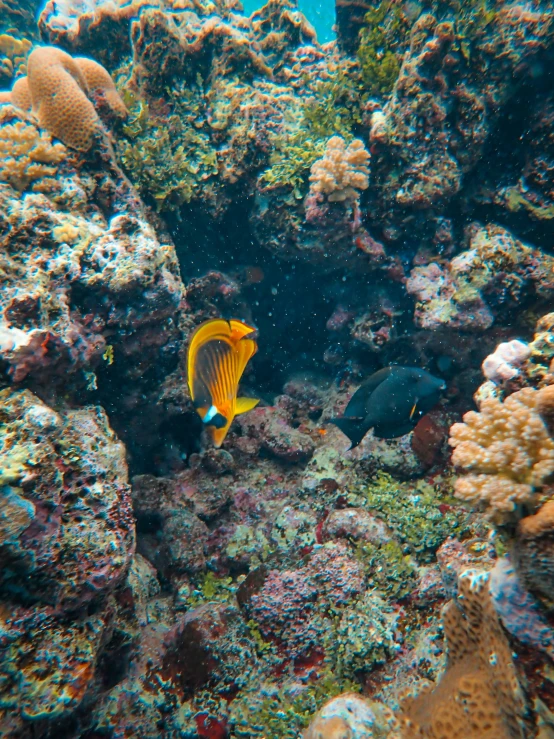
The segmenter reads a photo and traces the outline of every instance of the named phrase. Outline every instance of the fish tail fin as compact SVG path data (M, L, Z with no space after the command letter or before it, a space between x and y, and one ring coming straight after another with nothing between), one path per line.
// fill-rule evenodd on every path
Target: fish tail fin
M236 407L235 414L238 415L245 413L251 410L259 404L260 400L255 398L250 398L242 397L236 399Z
M350 450L358 446L364 437L368 430L367 424L364 423L364 419L355 417L347 417L344 416L330 419L330 422L337 426L351 441Z

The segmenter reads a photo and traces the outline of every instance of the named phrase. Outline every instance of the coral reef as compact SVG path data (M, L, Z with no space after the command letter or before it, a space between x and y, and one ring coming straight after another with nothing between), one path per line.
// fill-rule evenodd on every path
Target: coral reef
M115 439L101 410L71 411L63 418L27 391L12 392L8 389L1 391L2 435L2 478L5 494L2 543L3 572L0 584L2 591L25 601L35 599L59 608L76 607L94 597L97 592L111 589L126 572L134 545L130 498L123 445Z
M518 525L513 553L519 574L528 588L550 599L554 599L554 590L552 586L552 572L554 564L554 501L549 500L533 515L527 516L520 521Z
M452 328L481 331L490 327L495 320L498 309L504 311L518 307L529 283L538 295L547 300L552 293L552 266L551 257L540 252L514 238L506 229L492 224L485 227L475 224L468 230L469 249L459 254L445 267L435 262L413 269L406 284L406 290L416 298L415 322L422 328L435 329L447 325Z
M271 0L247 17L238 0L49 0L42 9L22 0L2 0L0 4L0 84L12 92L0 95L0 615L0 735L22 739L84 739L134 736L143 739L285 739L337 737L546 737L554 725L553 642L554 315L547 313L554 293L552 244L552 11L547 2L337 0L337 40L322 45L293 0ZM240 320L257 327L259 350L242 377L242 393L261 399L257 408L234 423L220 450L209 445L187 389L186 346L195 327L212 318ZM366 379L388 364L424 368L446 382L444 398L408 435L384 440L369 433L354 451L331 423Z
M486 357L482 365L482 370L484 375L487 379L499 384L515 378L520 375L521 366L529 358L531 351L527 344L518 340L511 340L513 341L501 343L496 349L494 353Z
M454 448L453 463L465 474L456 481L455 493L459 498L482 506L491 518L500 522L517 516L518 507L524 504L537 505L543 486L554 471L554 443L540 414L540 397L545 391L550 395L548 388L537 391L531 388L524 388L508 397L503 403L493 397L484 398L479 412L471 411L464 415L463 423L454 424L451 430L450 443Z
M365 149L362 141L354 140L347 147L345 141L336 135L327 142L324 156L312 165L310 177L310 196L322 195L330 202L358 201L359 192L367 189L369 170L368 162L371 156Z
M119 169L109 158L83 169L65 146L54 142L26 115L6 105L0 113L0 140L3 152L9 152L0 165L1 256L2 288L0 307L2 377L16 383L26 382L31 389L48 388L47 394L63 384L65 393L86 391L89 402L99 402L97 370L104 370L109 378L134 373L133 385L127 385L127 401L137 392L136 377L148 382L147 367L155 368L160 377L168 372L168 351L179 334L175 319L184 292L171 242L163 235L161 244L137 197ZM135 396L134 402L124 403L127 414L146 401ZM134 357L141 356L138 372Z
M0 181L8 183L15 191L54 192L58 189L57 174L57 166L67 158L67 152L61 143L53 143L47 133L38 130L33 124L15 115L7 107L0 110Z
M332 737L348 736L371 739L385 739L396 723L392 712L388 712L386 708L378 704L373 704L358 695L346 693L330 700L323 706L313 719L308 728L303 735L303 739L328 739Z
M109 427L103 410L94 407L58 414L28 391L0 390L0 480L2 487L1 547L2 574L0 585L5 611L2 620L2 674L0 723L31 721L68 715L78 707L92 683L99 654L109 639L114 607L105 602L125 579L134 551L134 527L124 448Z

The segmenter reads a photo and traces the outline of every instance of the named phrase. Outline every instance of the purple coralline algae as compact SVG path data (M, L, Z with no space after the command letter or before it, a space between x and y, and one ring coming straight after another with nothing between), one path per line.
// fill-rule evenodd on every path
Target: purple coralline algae
M0 478L2 485L1 547L2 574L0 585L5 610L1 623L2 669L1 703L6 719L6 732L23 722L68 715L80 705L93 680L96 663L114 625L114 593L123 583L132 561L135 545L134 525L123 443L116 439L101 408L86 408L57 413L29 392L1 390Z
M544 651L552 658L554 654L554 636L551 625L541 613L539 604L525 588L521 582L509 558L505 557L500 559L491 571L489 587L495 608L503 625L510 634L524 644L530 644Z

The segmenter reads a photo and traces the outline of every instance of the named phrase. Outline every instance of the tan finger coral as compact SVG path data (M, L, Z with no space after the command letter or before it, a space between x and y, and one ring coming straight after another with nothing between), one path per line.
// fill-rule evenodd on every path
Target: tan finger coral
M524 698L513 662L510 646L497 617L488 589L488 574L471 570L460 575L458 586L458 599L449 603L443 611L443 623L447 649L447 667L437 686L406 700L402 706L400 739L523 739Z
M508 397L503 403L495 397L487 397L482 401L480 411L466 413L462 422L452 425L449 442L454 448L452 460L462 473L455 485L455 494L461 499L478 504L485 508L490 518L498 523L506 522L520 504L535 502L543 485L554 472L554 443L539 412L547 400L545 391L551 395L549 388L538 391L531 388L525 388Z
M358 199L360 191L367 189L369 182L369 164L370 155L364 146L362 141L354 139L347 148L345 140L338 136L333 136L328 142L324 156L312 165L310 179L311 184L310 189L311 193L318 193L326 196L329 202L339 202Z

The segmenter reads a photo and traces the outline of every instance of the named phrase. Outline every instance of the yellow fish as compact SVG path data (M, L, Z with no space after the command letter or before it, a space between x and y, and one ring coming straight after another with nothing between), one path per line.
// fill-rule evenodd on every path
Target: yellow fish
M235 416L251 410L259 403L259 399L247 398L237 398L238 386L247 363L257 350L257 342L250 336L256 329L238 320L211 319L200 325L193 334L189 345L187 361L188 385L193 404L203 422L207 426L214 445L220 447Z

